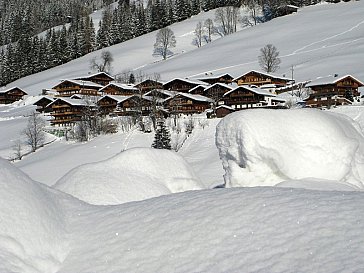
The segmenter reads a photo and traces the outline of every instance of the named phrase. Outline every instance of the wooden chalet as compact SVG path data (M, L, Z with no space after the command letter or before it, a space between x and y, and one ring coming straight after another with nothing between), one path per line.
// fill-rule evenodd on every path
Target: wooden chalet
M203 95L206 87L205 85L199 85L189 90L188 93L198 95Z
M25 91L18 87L14 87L3 91L0 90L0 104L10 104L17 101L22 100L25 95L27 95L27 93Z
M278 87L283 87L287 85L288 83L292 82L292 79L284 78L286 77L281 77L270 74L263 72L252 70L234 79L233 82L236 82L239 86L242 85L254 85L259 87L260 86L270 84L274 84Z
M100 89L99 92L100 94L105 95L128 96L130 96L138 94L139 90L132 84L123 84L115 83L111 83L106 86Z
M216 117L218 118L222 118L231 113L235 111L235 109L229 106L225 105L221 105L217 107L216 108Z
M124 100L117 103L117 106L114 112L116 114L119 116L134 116L138 114L141 114L142 116L146 116L150 114L151 107L150 100L147 98L134 95Z
M221 83L216 83L212 85L207 87L206 87L203 93L203 95L212 99L215 101L217 101L222 98L225 93L234 89L231 85L229 85Z
M83 77L77 78L76 80L90 81L91 82L99 84L103 86L105 86L109 84L110 82L114 80L114 77L105 72L99 72L97 73Z
M214 75L207 75L204 77L198 78L198 80L205 82L212 85L213 84L218 83L231 84L234 78L233 77L233 76L228 73L224 73L226 74Z
M155 80L147 79L135 85L136 88L142 91L142 94L144 94L154 89L163 89L163 85L164 83L160 81Z
M162 89L155 89L148 92L143 96L146 97L154 97L158 98L162 100L166 100L167 99L172 98L179 93L175 91L171 91Z
M305 100L307 106L311 107L330 108L331 106L344 105L351 104L355 99L359 99L360 95L359 88L360 87L364 86L362 82L350 75L347 75L340 77L336 74L337 75L320 78L311 82L306 85L306 87L311 89L311 93L309 97Z
M180 78L176 78L168 82L163 85L163 89L167 90L171 90L175 91L188 93L191 89L199 85L207 86L208 84L204 82L196 80L192 80Z
M279 98L275 95L267 91L263 90L259 88L254 88L247 86L238 86L238 87L224 94L224 95L218 103L219 107L221 105L229 106L235 110L241 110L251 108L257 108L266 107L273 108L280 105L286 101Z
M58 92L58 97L70 97L75 94L87 96L98 96L99 94L98 92L103 86L99 84L89 81L79 80L62 80L61 82L52 88Z
M172 98L168 100L166 100L166 104L165 105L168 109L170 113L186 114L190 114L201 113L210 108L213 101L213 100L204 96L200 95L194 95L186 93L178 93L177 95Z
M32 105L36 105L37 106L36 111L42 113L47 113L52 111L52 108L47 106L55 100L53 97L47 96L42 96Z
M106 115L107 114L114 113L117 107L132 96L122 96L110 95L106 95L104 96L98 100L97 104L102 112L102 113Z
M72 126L75 122L80 121L83 113L87 107L93 106L83 100L79 99L62 98L58 98L47 106L52 109L51 115L55 119L51 120L51 125L64 126Z

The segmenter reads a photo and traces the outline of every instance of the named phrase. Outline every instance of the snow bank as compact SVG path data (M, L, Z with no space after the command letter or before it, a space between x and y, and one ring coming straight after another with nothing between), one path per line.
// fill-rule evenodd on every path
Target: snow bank
M30 179L30 178L6 161L0 158L0 272L43 272L48 273L57 271L60 265L67 255L68 249L68 244L65 235L65 226L62 213L57 203L49 191Z
M101 162L83 165L72 170L56 183L55 188L70 194L82 200L92 204L100 204L104 205L117 204L145 199L166 194L191 190L201 189L202 187L199 180L191 168L182 157L171 151L148 148L134 148L120 153L112 158Z
M364 138L354 121L342 115L316 110L307 109L291 110L255 110L242 111L229 115L223 119L217 127L216 142L225 171L225 182L228 187L237 186L250 186L273 185L286 180L295 180L309 177L319 179L343 182L358 188L364 188Z
M100 273L121 272L281 272L313 272L317 273L338 272L363 272L364 266L362 253L364 253L364 197L362 192L345 192L311 191L299 189L288 189L269 187L257 187L255 188L242 188L195 191L169 195L138 202L134 202L115 206L99 206L86 211L79 208L75 213L74 226L71 238L75 247L64 262L58 273L81 272L96 272Z

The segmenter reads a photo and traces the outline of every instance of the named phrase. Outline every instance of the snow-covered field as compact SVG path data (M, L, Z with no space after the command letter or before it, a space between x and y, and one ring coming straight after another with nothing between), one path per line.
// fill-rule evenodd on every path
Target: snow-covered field
M27 122L27 117L34 109L32 96L24 101L0 107L0 158L0 192L0 273L43 273L137 272L364 272L364 213L364 106L339 107L326 111L308 109L240 111L223 119L202 120L202 116L196 116L195 128L178 152L150 149L154 134L142 133L136 129L97 137L86 143L69 142L49 134L46 139L53 142L13 163L5 160L13 156L13 146L16 141L25 141L22 134ZM214 69L239 75L249 69L257 68L256 57L260 47L267 43L274 43L282 53L281 75L294 65L297 78L302 79L333 73L351 73L360 79L364 77L360 62L364 57L362 12L364 1L352 1L347 3L319 5L302 9L296 14L276 19L269 23L247 29L198 49L190 44L197 21L213 17L213 11L171 26L177 37L176 55L163 63L151 55L155 32L110 48L115 58L114 73L141 67L148 72L161 72L163 79L203 73ZM63 79L87 74L90 59L100 53L96 52L62 66L13 82L34 95ZM213 188L225 182L229 188Z

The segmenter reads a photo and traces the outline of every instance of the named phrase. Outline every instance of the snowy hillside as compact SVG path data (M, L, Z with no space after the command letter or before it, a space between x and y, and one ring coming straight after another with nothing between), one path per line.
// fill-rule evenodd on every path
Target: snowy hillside
M202 13L183 22L177 23L171 26L177 40L177 47L172 49L176 56L162 62L160 57L153 57L152 53L156 32L150 33L129 41L107 48L114 55L113 74L117 74L130 69L141 69L147 73L161 72L162 79L167 80L177 76L181 77L197 75L202 75L206 72L228 72L236 76L240 75L251 69L258 69L257 57L260 48L269 43L274 44L280 52L282 61L281 68L276 74L291 76L291 66L294 65L294 77L299 80L305 80L336 73L341 74L352 74L360 79L364 79L364 73L361 67L361 61L364 57L363 43L364 23L361 11L364 9L364 1L352 1L335 4L325 4L301 8L298 13L283 17L277 18L267 23L243 30L200 48L192 46L193 32L198 21L202 21L208 18L214 19L213 11ZM39 94L43 88L50 88L56 84L62 79L79 77L88 73L91 59L100 55L100 50L63 65L19 80L9 85L22 87L31 94Z

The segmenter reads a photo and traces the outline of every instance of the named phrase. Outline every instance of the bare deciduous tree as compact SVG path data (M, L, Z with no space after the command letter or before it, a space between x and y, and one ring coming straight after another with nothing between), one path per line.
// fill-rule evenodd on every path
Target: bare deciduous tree
M156 41L154 45L154 54L162 56L164 60L167 58L167 55L171 54L169 48L177 46L176 45L176 41L174 33L170 28L167 27L160 30L159 31L156 36Z
M215 12L215 19L214 19L217 24L219 24L219 28L217 28L217 33L221 36L225 36L233 33L237 31L237 25L240 19L240 12L239 8L230 6L226 7L224 7L218 8Z
M258 57L259 64L264 71L270 73L270 72L274 72L279 69L279 64L280 66L281 61L279 57L279 52L275 46L271 44L267 44L267 45L260 49L260 54Z
M213 22L210 18L209 18L205 20L204 25L204 26L206 30L206 35L204 35L204 38L206 43L210 43L212 40L212 36L215 32L215 28Z
M45 122L38 113L34 112L29 116L26 129L24 130L24 134L27 138L26 141L27 143L31 148L33 152L37 150L38 148L44 144L45 136L44 130L45 124Z
M14 154L14 159L17 160L21 160L23 156L22 148L22 144L20 140L16 140L14 144L12 148L13 148Z
M100 58L101 60L99 61L95 58L92 59L90 65L92 70L94 70L100 72L105 72L110 73L112 69L112 65L111 65L113 61L113 57L110 51L102 51L101 54Z
M197 24L194 32L195 36L193 42L193 44L197 46L197 47L201 47L203 42L204 36L205 31L202 22L198 22Z

